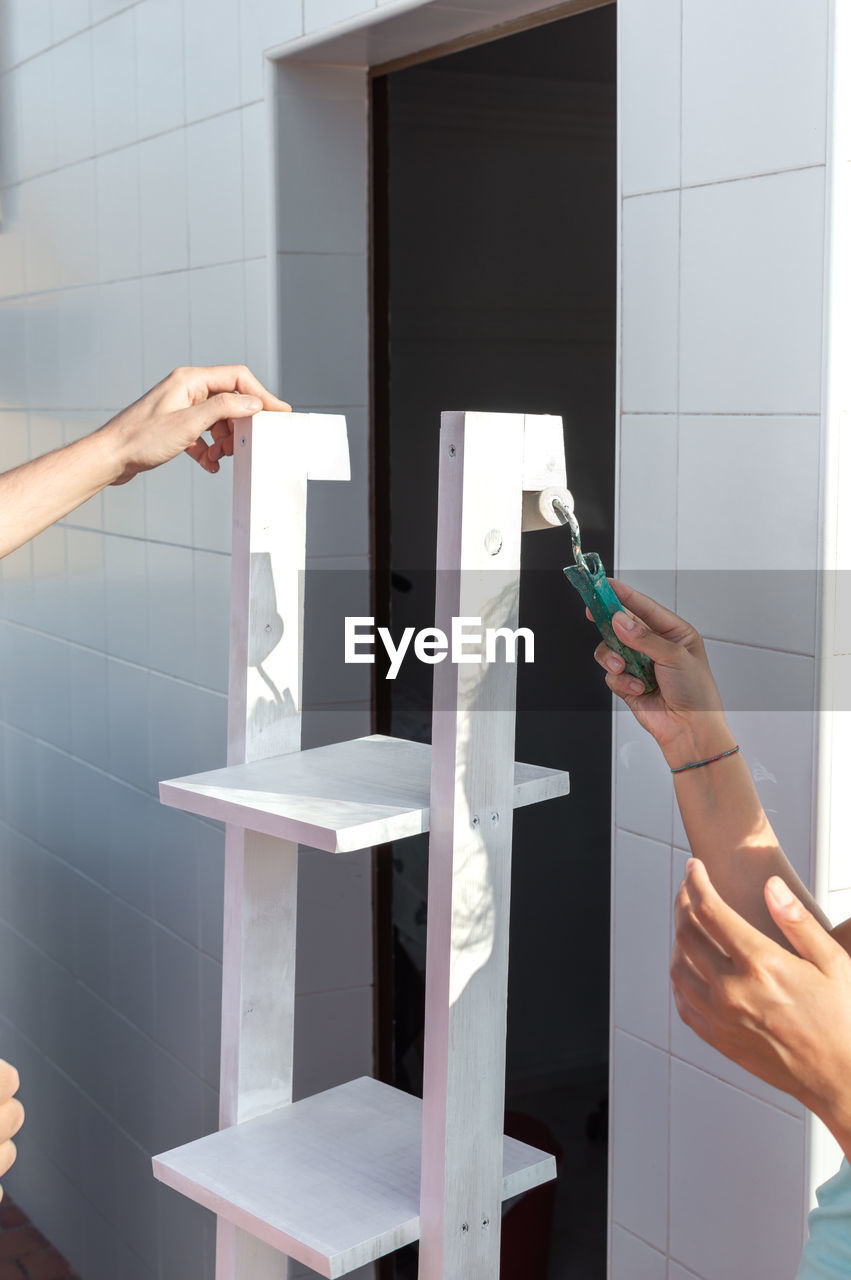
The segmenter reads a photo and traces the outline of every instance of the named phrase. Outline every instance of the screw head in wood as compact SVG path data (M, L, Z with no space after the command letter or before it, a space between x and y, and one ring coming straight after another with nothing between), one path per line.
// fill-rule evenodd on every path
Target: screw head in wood
M471 818L471 823L474 828L478 827L480 824L480 819L478 815L473 815L472 820Z
M482 1219L481 1225L483 1229L489 1228L489 1218L485 1216Z
M247 436L242 436L240 442L241 446L245 446L247 440Z
M499 815L498 811L493 811L491 815L491 821L493 825L497 825L499 822Z
M266 624L264 628L264 629L266 633L270 633L272 629L271 624Z
M486 534L484 542L485 548L492 557L498 554L502 547L503 541L502 535L500 529L492 529Z
M465 1234L469 1232L469 1224L463 1222L461 1229L462 1234Z
M453 443L448 446L448 453L450 457L456 457L456 447Z

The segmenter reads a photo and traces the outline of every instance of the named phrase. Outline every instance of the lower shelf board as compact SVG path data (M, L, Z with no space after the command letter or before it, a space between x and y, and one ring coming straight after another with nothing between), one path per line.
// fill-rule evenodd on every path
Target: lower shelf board
M153 1158L154 1175L162 1182L328 1278L339 1277L419 1238L419 1202L422 1101L366 1076L250 1121L228 1128ZM504 1138L503 1195L507 1199L556 1177L554 1157L513 1139Z

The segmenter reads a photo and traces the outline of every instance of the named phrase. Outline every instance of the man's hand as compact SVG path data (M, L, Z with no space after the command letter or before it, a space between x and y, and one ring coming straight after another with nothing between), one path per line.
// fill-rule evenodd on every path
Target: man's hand
M21 1128L24 1120L24 1111L22 1105L14 1096L19 1088L19 1078L17 1070L7 1062L0 1060L0 1176L4 1176L14 1163L17 1153L13 1138ZM4 1193L0 1187L0 1200Z
M250 416L262 409L288 411L291 407L267 391L245 366L218 366L206 368L178 368L102 428L102 434L115 449L116 474L112 484L124 484L140 472L159 466L184 451L210 473L218 472L220 457L233 455L234 420ZM209 431L211 442L203 437Z
M711 883L703 863L691 859L676 901L676 939L670 969L679 1016L705 1041L758 1077L797 1098L824 1120L847 1154L851 1154L851 958L777 876L765 884L765 903L775 923L797 954L793 954L746 922L724 902Z

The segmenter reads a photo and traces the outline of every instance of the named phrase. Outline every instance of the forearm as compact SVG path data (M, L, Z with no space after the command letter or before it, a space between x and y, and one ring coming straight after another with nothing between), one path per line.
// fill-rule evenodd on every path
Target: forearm
M737 753L699 768L674 774L676 797L692 853L704 864L723 899L740 915L783 946L788 945L769 914L764 897L764 887L771 875L779 875L826 929L831 926L792 867L780 845L763 808L743 754ZM694 734L693 740L679 743L665 755L671 767L716 755L736 744L723 716L707 716L705 725Z
M120 473L121 464L113 435L105 428L91 435L0 475L0 557L6 556L89 499L115 480Z

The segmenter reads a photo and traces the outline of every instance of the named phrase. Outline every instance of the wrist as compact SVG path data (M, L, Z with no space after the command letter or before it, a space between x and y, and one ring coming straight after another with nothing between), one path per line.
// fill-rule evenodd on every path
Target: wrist
M690 718L680 731L660 745L669 768L680 769L686 765L718 756L725 752L730 751L737 745L723 712L710 712Z
M103 487L114 484L125 478L129 478L128 471L132 465L132 450L130 441L118 418L113 418L88 438L91 443L98 451L98 472L102 477Z

